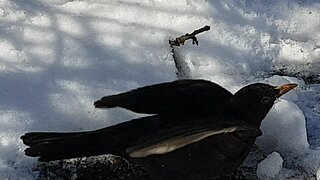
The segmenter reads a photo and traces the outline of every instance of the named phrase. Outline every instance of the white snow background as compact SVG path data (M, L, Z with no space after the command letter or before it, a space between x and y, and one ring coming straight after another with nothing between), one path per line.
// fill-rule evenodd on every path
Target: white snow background
M38 174L32 170L37 163L36 158L25 157L23 150L26 148L18 138L27 131L71 131L92 130L132 119L138 115L122 109L100 110L94 109L93 102L103 96L123 92L142 86L176 80L176 71L168 43L169 38L174 38L207 25L211 26L211 30L198 35L199 46L195 46L188 42L182 47L180 52L190 68L191 77L211 80L234 92L246 85L256 82L264 82L275 85L296 81L300 87L278 100L262 124L263 136L257 140L257 146L270 155L258 165L258 178L289 179L293 177L300 178L320 178L320 84L307 84L299 77L320 76L320 0L314 0L197 0L109 0L0 0L0 179L34 179ZM274 72L284 72L287 76L274 75Z

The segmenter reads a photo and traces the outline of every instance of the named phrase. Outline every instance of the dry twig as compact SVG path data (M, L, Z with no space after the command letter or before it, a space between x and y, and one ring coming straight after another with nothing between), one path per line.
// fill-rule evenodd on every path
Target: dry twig
M179 51L177 47L181 46L179 45L184 45L185 41L189 39L192 39L192 44L194 44L198 45L199 42L198 41L196 37L197 34L210 30L210 26L207 25L200 29L194 31L190 34L188 34L188 33L182 36L178 37L174 40L169 40L169 43L172 50L173 59L174 59L175 66L177 70L176 74L178 79L187 79L191 78L190 67L189 69L188 63L184 60L183 56Z
M174 40L169 40L169 44L172 46L177 46L184 45L185 41L189 39L192 39L192 44L194 44L198 45L198 41L196 37L197 34L210 30L210 26L207 25L202 28L194 31L190 34L188 33L182 36L178 37Z

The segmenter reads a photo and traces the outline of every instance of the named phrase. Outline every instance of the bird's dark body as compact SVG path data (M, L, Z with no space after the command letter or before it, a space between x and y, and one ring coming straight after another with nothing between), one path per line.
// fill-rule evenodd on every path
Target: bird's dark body
M30 132L22 136L23 143L29 146L25 151L26 155L39 158L40 161L48 161L105 154L112 154L120 156L147 169L147 175L138 179L158 180L163 179L178 179L198 180L222 177L231 173L237 169L247 156L257 137L261 135L260 126L261 122L271 108L277 98L297 85L288 84L279 89L269 85L259 83L246 86L233 95L217 84L202 80L183 80L144 87L117 95L105 97L95 103L95 107L122 107L139 113L158 114L152 116L136 119L94 131L67 133Z

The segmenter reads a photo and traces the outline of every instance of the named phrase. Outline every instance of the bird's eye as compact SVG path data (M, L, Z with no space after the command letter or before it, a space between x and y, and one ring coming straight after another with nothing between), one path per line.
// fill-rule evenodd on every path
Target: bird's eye
M271 99L272 98L266 96L262 98L261 101L262 104L266 104L270 103Z

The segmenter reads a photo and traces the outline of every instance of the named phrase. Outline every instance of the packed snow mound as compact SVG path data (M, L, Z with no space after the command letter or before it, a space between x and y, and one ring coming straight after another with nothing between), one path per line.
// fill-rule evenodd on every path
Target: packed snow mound
M279 153L275 152L274 152L270 154L265 158L265 159L258 164L257 175L258 178L262 180L272 179L276 177L279 173L282 168L283 164L283 160Z
M287 100L281 99L274 106L263 121L261 127L263 134L261 138L266 137L271 138L276 140L277 145L276 149L280 152L286 151L293 152L303 152L309 148L309 144L307 139L306 122L304 115L300 108L294 103ZM261 145L265 146L266 144Z
M296 83L299 85L296 90L294 90L288 93L275 102L275 104L261 124L261 128L263 135L257 139L256 143L260 149L262 149L265 153L269 153L276 151L280 153L284 160L287 168L299 171L303 170L304 178L309 177L316 173L317 170L320 166L320 151L310 149L310 145L308 141L308 136L306 123L306 119L304 113L296 103L302 101L302 97L298 95L300 91L304 90L306 86L304 82L296 78L285 76L273 76L264 80L264 82L273 85L278 85L288 83ZM280 178L291 178L286 171L281 171L279 177ZM298 172L291 172L291 174L295 174Z

